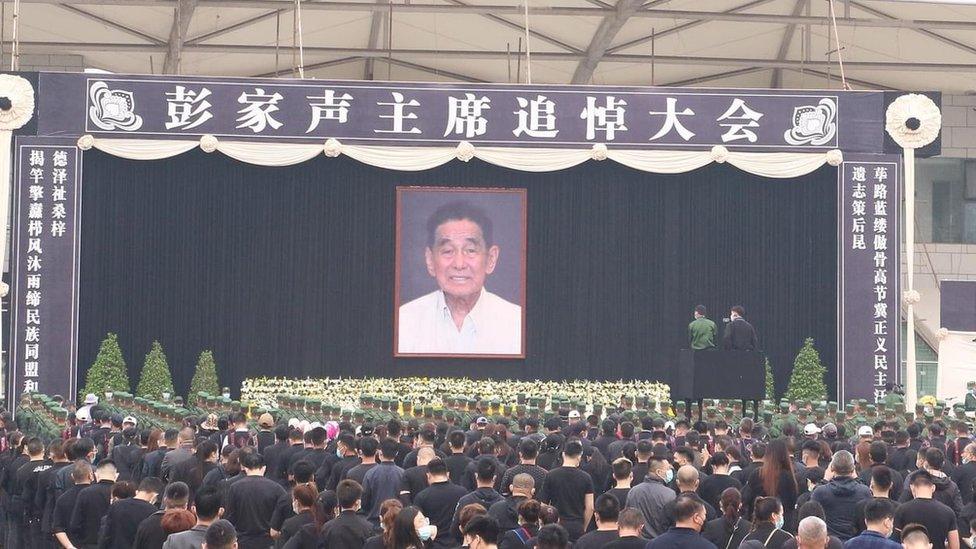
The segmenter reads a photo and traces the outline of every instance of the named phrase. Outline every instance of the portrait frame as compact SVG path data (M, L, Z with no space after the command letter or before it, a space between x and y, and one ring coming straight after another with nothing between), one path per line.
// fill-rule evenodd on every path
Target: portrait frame
M394 312L393 339L393 356L397 358L471 358L494 359L524 359L526 355L526 286L528 191L524 188L426 186L396 186ZM446 352L401 352L399 347L400 339L400 307L416 297L404 289L404 224L407 218L423 217L426 225L426 215L422 216L404 211L406 198L425 194L430 196L432 202L440 206L456 199L450 196L455 195L459 198L466 195L483 195L479 200L491 201L491 197L506 195L517 201L519 211L515 214L518 236L514 241L517 246L519 264L514 274L517 281L517 291L514 296L520 308L520 331L518 339L519 353L490 353L478 352L468 353ZM499 263L512 253L506 249L512 246L512 238L502 248Z

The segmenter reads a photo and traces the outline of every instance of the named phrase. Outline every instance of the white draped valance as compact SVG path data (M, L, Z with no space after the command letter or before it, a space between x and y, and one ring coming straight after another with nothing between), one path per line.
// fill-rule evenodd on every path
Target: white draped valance
M611 160L634 169L651 173L674 174L692 171L714 162L730 164L749 173L770 178L791 178L811 173L825 164L838 166L843 159L841 151L797 153L738 152L719 146L703 151L643 150L611 148L602 143L586 149L516 147L479 147L464 141L453 147L348 145L331 138L323 144L283 143L221 140L207 134L198 141L97 138L86 134L77 141L82 150L94 148L112 155L135 160L154 160L172 157L198 147L209 153L218 151L239 161L264 166L283 166L301 163L322 154L332 158L342 154L368 165L399 171L420 171L430 169L454 160L468 161L477 158L490 164L527 172L545 172L566 169L590 160Z

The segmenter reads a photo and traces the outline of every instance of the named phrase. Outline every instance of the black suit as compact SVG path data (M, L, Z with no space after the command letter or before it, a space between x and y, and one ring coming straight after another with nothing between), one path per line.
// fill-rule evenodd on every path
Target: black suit
M755 330L751 324L742 318L736 318L727 324L725 330L724 335L723 348L727 350L743 350L754 351L758 349L758 342Z
M373 533L371 524L354 511L342 511L336 518L328 522L323 526L319 538L322 546L330 548L339 548L360 549L364 546L366 541Z

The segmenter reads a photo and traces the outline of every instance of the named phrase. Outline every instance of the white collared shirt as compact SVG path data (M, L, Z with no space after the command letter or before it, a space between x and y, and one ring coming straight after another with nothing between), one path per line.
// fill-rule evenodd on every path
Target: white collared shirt
M484 354L517 355L522 353L521 317L521 306L509 302L483 288L475 305L465 318L460 329L456 326L441 290L437 290L400 306L398 332L398 353L409 354Z

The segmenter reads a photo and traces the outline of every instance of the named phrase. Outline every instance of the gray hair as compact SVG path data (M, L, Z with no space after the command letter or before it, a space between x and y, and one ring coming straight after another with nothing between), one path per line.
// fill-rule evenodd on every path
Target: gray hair
M838 475L845 476L853 474L854 470L854 459L851 453L845 450L841 450L833 454L830 464L830 468Z
M826 540L828 535L827 531L827 527L824 521L818 517L814 516L808 516L800 521L798 526L797 537L807 542L822 542Z

